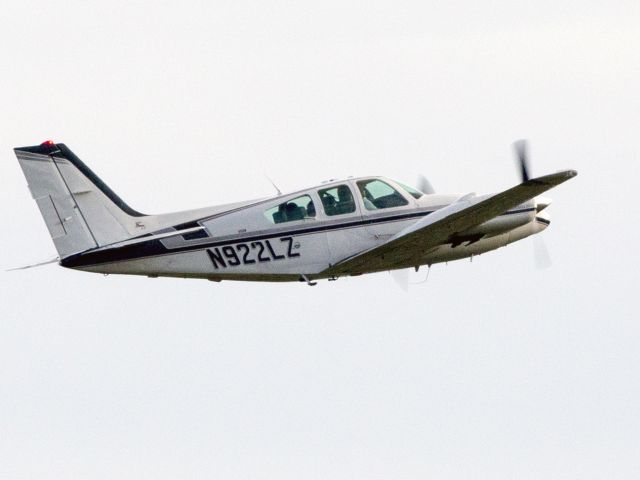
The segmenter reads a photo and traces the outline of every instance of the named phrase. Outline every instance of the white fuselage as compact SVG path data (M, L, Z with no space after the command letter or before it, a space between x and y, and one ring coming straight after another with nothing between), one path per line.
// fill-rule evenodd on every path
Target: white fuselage
M326 277L320 273L336 263L357 253L380 245L421 218L459 199L461 195L431 194L415 198L390 179L383 180L396 188L406 200L406 205L374 210L367 209L366 201L358 193L357 179L348 179L272 198L211 215L185 225L205 227L199 235L175 235L123 247L98 249L71 261L65 266L99 273L200 278L214 280L293 281ZM541 231L549 224L548 218L532 200L468 231L457 232L453 242L433 248L416 256L373 270L351 273L356 274L433 264L465 258L493 250ZM355 208L352 212L328 215L318 192L336 185L347 185L353 193ZM269 220L277 206L302 196L310 198L314 205L314 216L276 224ZM170 228L161 232L171 232Z

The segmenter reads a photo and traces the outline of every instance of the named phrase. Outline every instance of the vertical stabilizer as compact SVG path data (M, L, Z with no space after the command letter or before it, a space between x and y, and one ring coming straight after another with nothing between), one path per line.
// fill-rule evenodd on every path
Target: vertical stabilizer
M38 206L61 258L87 250L127 239L136 234L136 221L145 216L130 208L76 156L63 144L57 144L49 141L37 146L15 148L14 150L28 183L30 191Z

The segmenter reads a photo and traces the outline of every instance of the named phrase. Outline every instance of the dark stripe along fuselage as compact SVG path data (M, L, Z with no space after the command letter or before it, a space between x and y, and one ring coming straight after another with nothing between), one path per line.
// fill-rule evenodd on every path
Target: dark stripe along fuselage
M426 216L435 211L431 209L414 211L410 213L398 214L377 218L346 221L331 221L310 227L302 225L295 228L282 229L251 233L242 235L226 236L222 239L212 238L208 241L204 239L194 240L175 248L168 248L159 240L151 239L145 242L114 248L91 250L70 256L61 260L60 264L65 267L76 268L157 256L180 253L226 246L238 243L257 242L265 240L277 240L283 237L292 237L352 228L364 227L375 224L396 222ZM509 215L534 211L534 208L524 208L506 212L502 215Z

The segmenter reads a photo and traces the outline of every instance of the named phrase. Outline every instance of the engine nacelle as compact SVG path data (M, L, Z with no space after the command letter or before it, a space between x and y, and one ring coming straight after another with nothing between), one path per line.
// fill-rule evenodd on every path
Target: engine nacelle
M533 221L536 215L536 204L535 200L531 200L507 212L476 227L464 232L464 235L484 235L485 238L505 233L527 224Z

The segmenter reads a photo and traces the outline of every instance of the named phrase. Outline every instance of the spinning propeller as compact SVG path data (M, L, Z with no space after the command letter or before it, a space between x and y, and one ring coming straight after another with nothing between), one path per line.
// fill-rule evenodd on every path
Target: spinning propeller
M435 192L434 188L428 180L424 175L419 175L417 181L417 189L421 192L427 194L434 194Z
M528 181L531 177L530 173L528 145L526 140L522 139L514 142L513 146L516 156L516 160L522 183ZM534 261L537 268L546 268L550 267L552 263L550 255L542 237L533 234ZM399 285L401 289L407 292L410 284L410 269L402 269L400 270L392 270L390 273L395 282ZM431 194L435 193L434 188L424 175L419 175L417 181L417 186L418 190L426 194ZM551 202L549 199L542 197L535 198L537 212L540 212L549 206Z
M410 278L411 268L404 268L406 269L391 270L390 272L391 276L396 283L403 291L408 292L410 283ZM434 194L435 192L434 188L425 176L420 174L417 179L416 186L417 190L425 194Z
M522 182L528 181L530 177L529 173L528 154L527 141L522 139L514 142L513 146L516 153L517 159L519 163L520 171Z
M522 182L528 181L530 178L528 147L526 140L522 139L515 142L513 145L516 155ZM534 248L534 260L537 268L547 268L551 266L551 258L543 238L536 235L533 236ZM537 212L541 211L549 205L551 201L542 197L535 199Z

